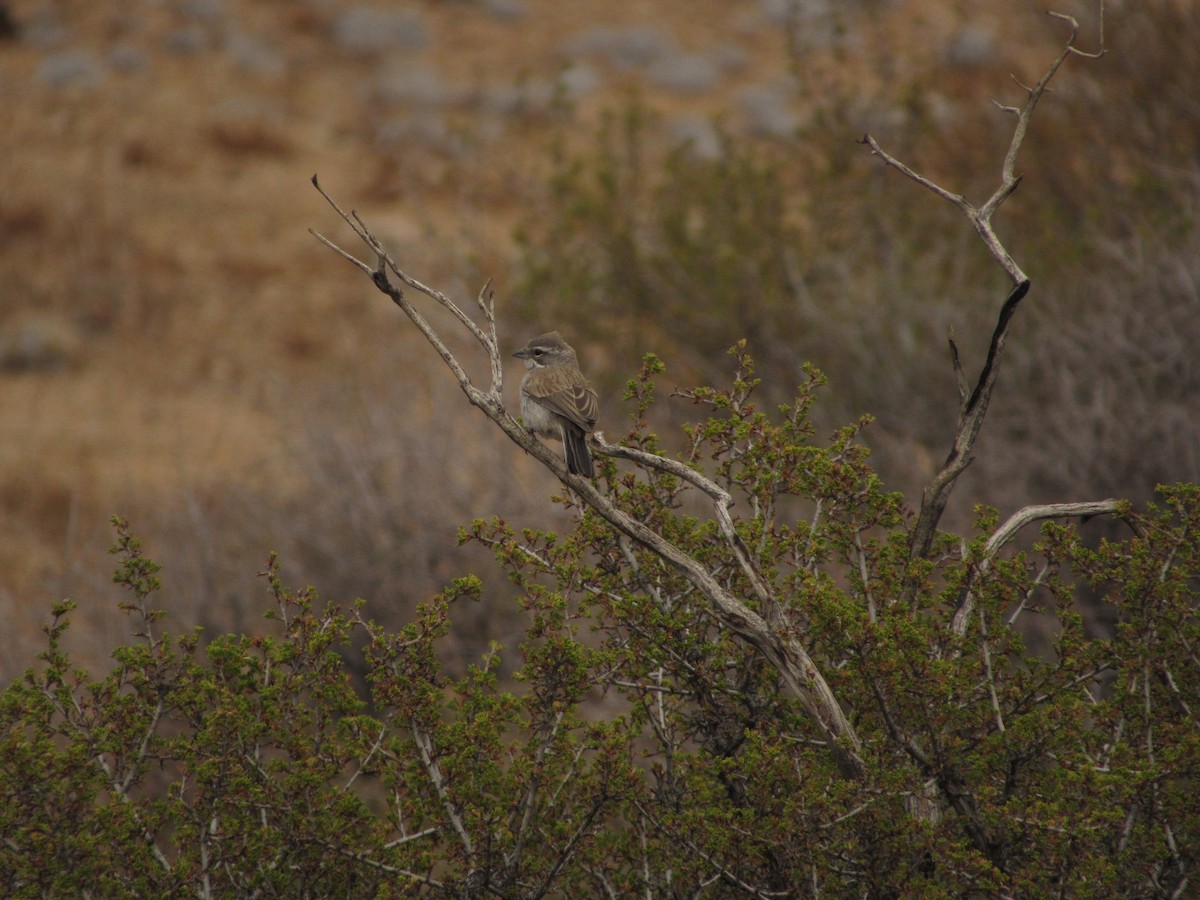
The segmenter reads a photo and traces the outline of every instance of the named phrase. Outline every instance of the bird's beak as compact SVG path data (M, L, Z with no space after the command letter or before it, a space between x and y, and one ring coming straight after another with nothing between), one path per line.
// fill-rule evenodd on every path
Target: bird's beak
M529 353L527 348L523 348L517 351L513 354L513 357L521 359L529 359Z

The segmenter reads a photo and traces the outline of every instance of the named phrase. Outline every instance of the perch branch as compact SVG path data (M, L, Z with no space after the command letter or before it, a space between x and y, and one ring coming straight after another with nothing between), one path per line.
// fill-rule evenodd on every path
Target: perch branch
M841 770L847 777L860 778L866 774L861 742L848 717L802 644L779 627L783 618L766 583L757 570L728 513L732 499L714 483L684 465L629 448L608 444L597 434L593 443L599 453L625 458L676 474L712 497L717 523L764 610L761 615L720 584L703 564L641 522L618 508L590 479L568 473L564 459L534 437L505 410L500 390L501 353L495 334L490 288L485 287L480 300L488 326L487 333L442 294L404 273L356 212L347 213L323 190L314 175L313 185L377 258L375 267L363 262L314 230L315 237L370 277L375 286L401 308L451 370L469 401L484 412L510 439L547 468L585 504L617 530L678 570L709 603L720 622L758 651L779 672L786 686L810 714L830 747ZM476 338L488 356L494 381L489 392L480 391L425 317L412 305L403 289L390 281L389 272L404 285L423 293L448 311Z
M403 271L355 211L348 213L321 187L317 176L313 175L311 181L321 195L375 255L376 265L372 267L358 259L318 232L308 229L317 239L368 275L380 290L389 296L405 313L452 371L472 403L483 408L472 392L479 393L457 361L427 321L408 299L402 288L391 284L388 275L389 269L405 285L429 297L453 315L485 349L491 362L492 383L487 398L502 409L502 369L498 344L496 340L494 314L494 294L488 281L476 299L489 326L486 332L457 305L444 294L416 280Z

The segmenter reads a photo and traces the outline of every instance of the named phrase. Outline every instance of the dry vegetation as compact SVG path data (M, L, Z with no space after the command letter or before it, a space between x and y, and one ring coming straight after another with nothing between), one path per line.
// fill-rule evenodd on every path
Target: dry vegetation
M913 187L886 178L852 141L868 129L940 181L975 195L994 179L996 136L1010 125L987 105L1062 37L1024 5L859 2L842 6L835 19L802 2L663 2L629 6L618 23L602 1L358 4L342 0L190 0L117 4L9 2L17 31L0 45L0 595L5 620L0 677L22 670L49 601L69 594L82 602L74 633L99 660L120 629L106 584L109 513L128 515L167 571L168 603L178 623L242 628L261 608L254 576L272 548L282 553L287 581L313 584L332 601L366 597L372 615L400 617L446 578L489 563L454 547L456 524L489 512L546 525L551 482L487 429L391 309L304 232L330 219L306 181L313 172L364 213L422 280L469 295L493 275L505 309L526 311L504 325L515 347L555 303L553 284L535 279L512 231L561 221L547 178L592 154L600 116L636 95L657 117L645 132L641 173L654 183L656 154L689 135L701 158L721 150L709 116L778 171L807 295L796 333L768 333L753 350L781 372L811 357L832 376L831 424L871 410L881 421L871 441L885 473L905 488L925 478L945 444L953 386L942 340L953 325L972 365L999 293L950 211L919 215ZM1012 203L1013 243L1045 292L1020 335L984 441L995 441L962 495L1006 506L1117 493L1143 498L1156 480L1198 479L1196 408L1200 241L1193 215L1200 174L1199 31L1186 4L1159 0L1111 9L1111 53L1099 66L1067 73L1031 138L1023 168L1033 174ZM707 337L680 335L650 293L648 305L608 317L581 352L611 396L642 352L656 349L684 381L736 338L720 315ZM507 635L503 609L485 602L458 621L469 648ZM508 292L526 285L542 316ZM1089 3L1066 8L1088 24Z

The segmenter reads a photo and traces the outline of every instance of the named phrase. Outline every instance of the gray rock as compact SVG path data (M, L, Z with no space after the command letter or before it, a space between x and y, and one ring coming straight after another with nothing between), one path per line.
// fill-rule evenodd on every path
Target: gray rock
M125 74L134 74L146 70L150 64L150 58L148 53L139 47L126 43L121 43L113 46L109 51L107 57L107 63L112 70Z
M656 62L675 50L675 43L671 36L660 29L650 26L632 26L626 27L596 26L587 29L568 40L564 46L564 51L572 59L582 56L598 56L616 68L627 69L641 68Z
M217 19L225 12L223 0L183 0L180 6L181 13L189 17L199 19Z
M741 72L747 66L747 53L741 48L728 43L723 43L712 51L711 57L724 73Z
M72 367L79 361L83 344L77 328L62 318L49 314L30 314L18 321L9 323L0 329L0 370L12 372L55 371Z
M106 72L101 63L89 50L70 50L48 56L41 60L35 71L35 79L54 88L95 88L105 80Z
M387 104L401 104L425 110L437 110L462 103L467 97L467 91L448 82L438 71L426 68L416 69L406 66L397 66L377 76L373 92L376 99Z
M559 76L559 81L569 98L578 99L600 88L603 83L603 78L593 67L583 64L577 64L569 67Z
M490 87L485 91L481 99L485 110L501 116L509 116L543 112L551 105L555 95L555 85L541 80L527 80L518 84Z
M846 39L846 16L848 12L846 3L833 3L828 0L763 0L761 6L763 19L769 28L789 28L792 38L798 46L812 48L828 47Z
M398 149L417 147L434 151L449 158L461 158L467 149L466 137L461 131L453 129L440 114L419 114L383 120L377 127L375 133L376 139L382 147Z
M166 48L171 52L178 55L188 56L198 54L210 48L212 41L206 28L198 24L190 24L175 29L168 34L165 39Z
M227 34L224 43L224 50L242 70L256 75L271 76L281 75L285 70L285 62L279 52L254 36L235 30Z
M707 56L690 54L676 54L662 58L648 68L647 77L652 85L680 93L697 94L710 90L718 84L721 74L719 65Z
M397 49L410 50L423 48L429 41L428 30L423 17L416 11L407 9L385 10L360 7L349 10L338 17L333 24L333 39L340 48L350 53L374 53Z
M990 32L978 26L968 25L956 31L945 49L945 60L949 65L965 68L975 68L987 65L994 61L997 55L997 44L995 36Z
M791 24L816 24L831 17L834 12L834 5L828 0L761 0L760 5L763 18L769 24L775 26Z
M493 18L503 21L515 21L525 18L527 14L526 4L522 0L484 0L484 8Z
M742 113L745 126L750 133L776 137L791 136L799 126L799 120L792 108L792 89L778 84L749 87L742 92L739 107Z
M711 121L701 118L687 117L674 120L668 128L673 143L682 145L686 144L689 153L696 158L704 160L714 160L719 158L723 152L720 136Z

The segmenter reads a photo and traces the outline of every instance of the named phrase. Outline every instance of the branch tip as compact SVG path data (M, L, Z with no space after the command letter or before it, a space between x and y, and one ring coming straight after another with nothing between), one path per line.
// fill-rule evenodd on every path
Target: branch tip
M1054 10L1047 9L1046 14L1051 17L1056 18L1069 23L1074 33L1077 33L1080 27L1078 21L1075 17L1068 14L1060 13Z
M1017 85L1028 94L1033 93L1033 88L1022 82L1014 73L1010 73L1010 77L1013 81Z

